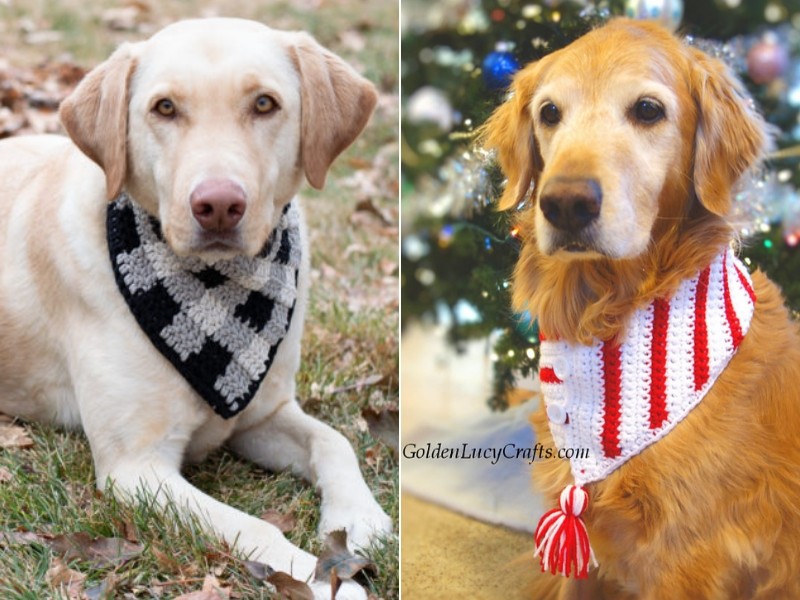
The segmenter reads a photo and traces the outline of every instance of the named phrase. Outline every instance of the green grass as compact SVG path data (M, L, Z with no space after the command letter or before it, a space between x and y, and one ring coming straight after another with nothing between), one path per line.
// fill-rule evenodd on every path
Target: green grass
M386 300L386 290L396 283L397 235L351 219L360 190L349 183L359 169L373 169L379 176L379 191L369 198L381 211L397 208L397 109L390 100L397 97L398 33L397 3L362 0L330 0L320 3L309 2L224 0L163 0L149 3L153 10L146 20L156 28L172 20L210 14L260 19L276 28L307 29L323 43L361 68L389 100L378 110L364 135L336 162L323 192L302 191L312 240L313 285L304 344L304 360L298 380L299 401L306 411L333 425L352 442L368 484L399 530L398 462L390 450L366 432L360 411L369 406L380 409L398 402L398 315L396 303ZM270 598L269 591L218 541L204 533L197 523L181 519L175 510L155 511L146 502L134 507L117 502L111 495L96 493L90 451L82 435L32 424L26 425L35 441L32 448L0 450L0 466L12 472L10 481L0 483L0 532L27 531L43 534L86 532L92 536L117 537L133 532L144 548L140 555L120 566L100 568L88 561L72 561L69 566L87 576L87 590L113 577L113 590L108 597L171 598L200 589L204 575L213 573L240 598ZM122 5L115 0L41 0L0 7L0 53L14 66L32 65L67 52L87 68L101 61L120 41L144 37L140 34L110 31L101 23L103 9ZM311 486L288 474L268 473L222 449L201 464L186 469L187 478L196 486L223 501L256 516L271 508L294 515L296 524L286 537L316 554L323 548L316 536L319 500ZM66 597L47 583L46 573L55 560L53 552L43 544L0 544L0 599L37 599ZM399 598L398 543L396 536L368 554L378 567L378 575L366 585L371 593L386 600ZM27 18L38 28L62 31L61 43L27 46L17 24ZM380 384L336 392L374 375L387 376ZM365 49L358 50L341 35L349 29L364 37ZM383 150L387 157L383 165L368 164Z

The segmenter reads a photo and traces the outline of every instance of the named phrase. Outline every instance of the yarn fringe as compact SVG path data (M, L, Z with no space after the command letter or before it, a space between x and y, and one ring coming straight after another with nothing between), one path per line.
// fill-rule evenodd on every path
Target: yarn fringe
M540 558L542 572L548 571L552 574L559 574L569 577L572 573L577 579L587 578L589 566L598 566L589 542L587 528L581 516L588 506L589 495L581 486L569 485L560 494L560 506L545 513L540 520L534 535L536 548L534 553Z

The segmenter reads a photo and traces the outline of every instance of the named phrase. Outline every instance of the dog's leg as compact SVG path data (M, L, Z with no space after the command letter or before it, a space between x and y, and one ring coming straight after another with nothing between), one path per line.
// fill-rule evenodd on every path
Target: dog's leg
M304 413L293 400L256 424L235 434L230 441L231 449L270 470L290 469L315 485L322 495L320 526L320 535L339 529L346 529L348 536L348 545L352 548L367 547L378 535L391 533L392 522L375 500L361 475L355 453L345 437L328 426Z
M154 497L160 507L170 502L199 519L202 524L249 559L267 564L274 569L291 574L294 578L309 583L317 600L330 600L330 585L325 582L312 582L317 558L295 546L274 526L218 501L194 487L181 476L176 465L152 459L146 463L124 460L117 463L108 474L107 480L113 481L114 494L128 501L134 500L144 492L149 497ZM359 585L347 581L340 589L336 596L337 600L366 600L366 594Z

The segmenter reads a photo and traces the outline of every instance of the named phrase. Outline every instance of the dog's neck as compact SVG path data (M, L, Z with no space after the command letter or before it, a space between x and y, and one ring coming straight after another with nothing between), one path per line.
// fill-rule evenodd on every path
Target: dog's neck
M525 240L515 269L513 303L520 310L527 310L536 318L543 329L569 341L588 344L594 339L611 339L623 333L631 315L657 298L670 297L683 281L694 276L711 263L732 240L731 226L718 216L706 213L698 217L676 220L673 227L668 223L654 237L654 241L645 253L633 259L593 259L568 261L540 254L534 238Z
M594 340L588 346L542 335L540 362L540 379L553 438L560 449L588 450L588 455L570 459L573 475L578 486L602 479L635 455L671 431L702 399L734 355L749 328L755 305L753 286L745 268L730 249L726 249L701 271L683 281L671 297L657 299L648 306L635 311L627 321L625 334L616 339Z

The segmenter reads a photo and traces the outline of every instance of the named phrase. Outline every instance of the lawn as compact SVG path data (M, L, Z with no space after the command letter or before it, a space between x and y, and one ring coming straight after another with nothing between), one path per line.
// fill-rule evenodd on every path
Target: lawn
M340 430L356 448L366 480L384 509L398 522L398 461L390 445L371 432L364 410L384 414L394 423L398 399L398 274L397 270L398 186L398 3L364 0L239 1L131 0L116 2L108 0L0 0L0 136L54 129L53 101L74 82L58 74L82 72L100 62L122 41L141 39L175 19L205 16L234 16L256 19L278 28L307 30L378 85L381 95L376 113L364 134L336 163L323 192L301 191L312 236L312 292L304 342L304 361L299 377L299 400L304 409ZM203 534L195 524L141 505L135 509L95 491L90 451L82 435L32 424L21 424L28 437L0 441L0 599L82 598L270 598L269 587L225 546ZM192 483L215 497L249 513L280 521L291 541L317 554L323 549L316 535L319 499L310 485L290 475L267 473L223 450L185 472ZM375 598L398 599L398 540L394 538L367 553L378 568L364 583ZM101 553L63 551L63 541L86 548L96 539L113 538L131 550L124 560Z

